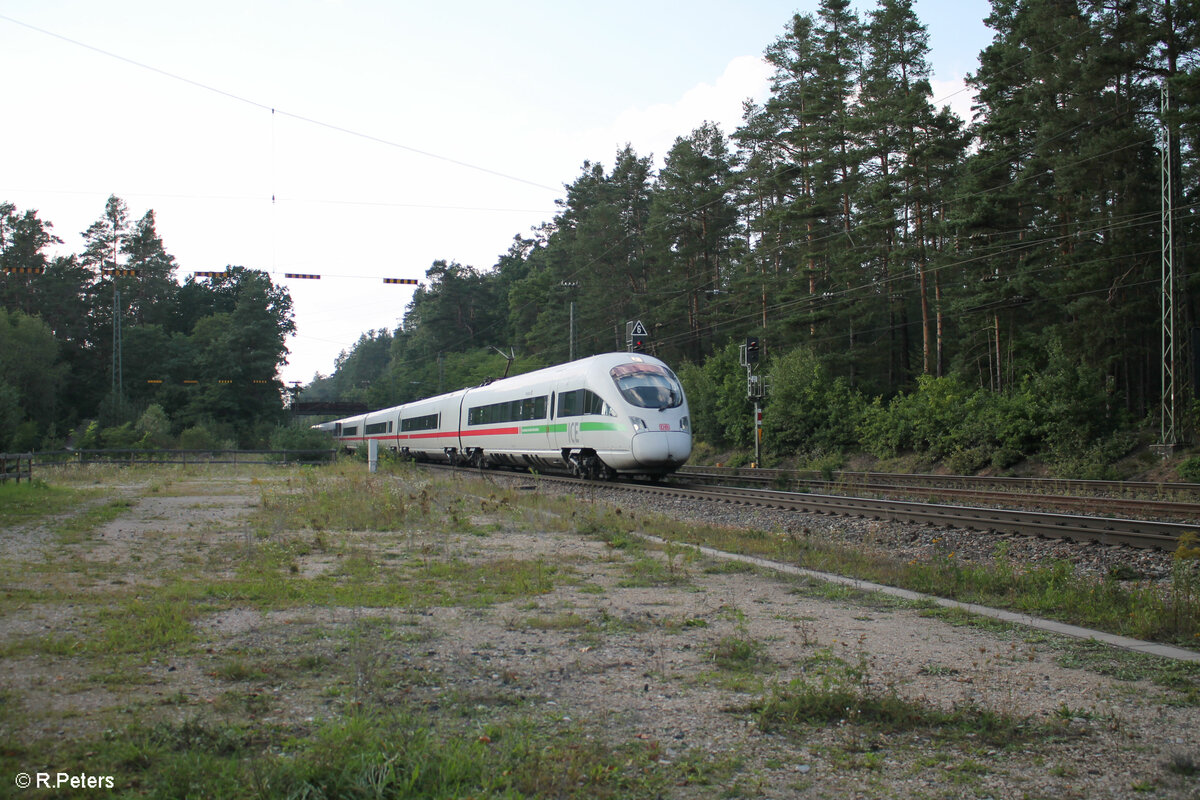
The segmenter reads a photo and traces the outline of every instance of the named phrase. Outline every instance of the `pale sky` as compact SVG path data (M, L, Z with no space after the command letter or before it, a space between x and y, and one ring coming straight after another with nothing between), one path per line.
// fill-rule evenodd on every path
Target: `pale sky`
M0 0L0 74L6 76L0 132L0 199L37 212L64 241L52 254L80 252L83 231L101 215L112 193L126 201L132 221L153 208L163 243L179 264L179 276L236 265L265 270L292 293L298 329L282 379L305 382L333 371L334 359L369 329L396 329L415 287L382 284L383 277L420 278L440 258L489 270L516 237L548 220L586 159L609 167L625 143L659 163L675 140L711 120L728 135L739 125L743 99L765 99L770 72L760 57L796 12L815 13L818 0L537 1L229 0L183 3L165 0ZM935 101L968 116L971 99L961 83L990 39L987 0L916 0L916 12L929 29ZM321 274L319 282L285 279L284 272Z

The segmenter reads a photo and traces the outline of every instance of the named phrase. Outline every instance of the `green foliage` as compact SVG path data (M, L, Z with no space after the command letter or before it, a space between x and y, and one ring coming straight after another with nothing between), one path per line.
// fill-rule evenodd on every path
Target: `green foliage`
M197 424L181 432L179 439L179 447L184 450L212 450L221 448L222 444L217 434L204 424Z
M886 403L878 398L865 410L859 432L864 449L882 458L913 451L933 460L943 460L958 472L969 472L988 466L1004 468L1028 456L1041 454L1058 466L1060 473L1082 477L1104 477L1110 463L1131 448L1131 438L1119 432L1126 419L1120 409L1107 400L1103 375L1096 369L1069 361L1060 345L1050 346L1047 367L1025 376L1018 385L1001 394L986 388L968 386L960 377L919 377L915 391L899 394Z
M747 400L745 368L739 365L739 346L737 342L731 342L700 366L688 364L680 372L692 417L694 434L699 439L717 447L737 446L744 447L752 445L753 437L752 404Z
M731 671L747 671L764 667L768 662L765 643L743 635L726 635L716 642L711 649L710 658L717 667Z
M655 764L656 752L640 744L605 743L568 726L516 719L489 723L484 730L466 731L452 721L405 707L361 710L313 722L302 737L290 728L209 719L198 715L146 725L132 725L86 741L89 758L111 774L118 774L153 797L384 797L399 800L440 797L517 798L651 798L661 796L671 781L672 771Z
M103 449L127 449L132 448L139 444L142 438L132 423L126 422L119 426L104 428L100 433L100 442Z
M805 348L797 348L772 361L769 368L773 388L764 415L765 437L772 451L778 453L802 452L807 453L834 452L856 446L858 421L863 416L865 403L859 394L852 390L844 378L833 378L812 350Z
M16 444L19 435L26 443L30 439L29 428L20 428L23 422L34 421L34 430L48 427L55 422L59 396L67 376L67 365L61 361L59 344L49 326L39 318L15 310L11 312L0 306L0 451Z
M1175 560L1183 560L1200 562L1200 532L1194 531L1188 531L1181 535L1178 540L1174 555Z
M936 460L948 460L959 472L970 472L988 465L1005 467L1036 450L1036 427L1019 398L1013 395L998 395L986 389L969 387L955 377L937 378L922 376L913 392L896 396L886 405L878 398L865 410L859 432L864 449L879 457L886 458L906 452L915 452Z
M307 426L290 425L277 427L271 434L269 444L271 450L317 451L310 455L303 460L327 460L329 452L333 449L333 443L328 434Z
M1147 4L1131 12L1101 4L1072 5L1070 14L1048 2L1006 4L986 20L995 33L970 81L977 115L970 125L933 105L927 31L909 4L887 0L864 14L833 0L788 20L764 54L774 72L766 100L746 105L742 125L729 136L710 123L676 139L659 171L628 145L614 155L611 169L587 159L550 220L514 242L492 267L434 260L396 331L369 331L339 359L333 375L314 381L309 399L361 399L379 408L467 386L503 372L493 347L522 349L509 374L619 348L626 321L644 319L656 354L681 367L693 405L696 437L717 447L750 446L752 423L733 340L753 331L779 355L766 443L778 453L818 454L861 447L875 454L917 453L961 471L1006 467L1035 454L1066 474L1102 475L1129 444L1128 420L1144 418L1159 396L1157 229L1148 223L1160 209L1155 134L1160 80L1172 85L1175 106L1163 121L1177 159L1177 208L1196 202L1200 170L1196 76L1200 39L1170 4ZM232 266L224 277L178 284L151 210L135 221L122 200L110 196L77 255L50 260L51 224L0 202L0 266L46 268L32 295L16 279L0 274L0 381L18 393L0 390L0 440L32 439L98 416L108 428L131 421L125 410L159 404L177 431L211 424L242 444L261 443L283 419L276 370L293 327L290 298L263 273ZM127 395L107 402L115 291L125 298ZM1184 264L1198 259L1197 218L1184 214L1175 229ZM96 276L113 259L144 271L140 279ZM1181 284L1181 307L1197 306L1193 281Z
M152 449L162 449L170 446L173 442L170 432L170 421L162 407L157 404L151 404L139 418L136 424L136 430L141 435L143 444Z
M2 380L0 380L0 452L18 449L15 445L17 434L23 415L23 411L17 390Z
M101 437L101 429L99 423L94 420L90 420L86 425L82 431L76 431L76 449L87 450L94 449L98 449L102 446Z
M86 496L79 492L59 487L53 487L39 480L18 483L10 481L0 483L0 525L7 527L67 512L82 502Z
M1005 746L1017 742L1037 741L1062 729L1061 722L1042 723L973 705L962 705L946 711L923 700L903 697L895 687L872 679L864 660L851 665L823 651L808 660L802 676L774 689L772 693L753 707L759 726L766 731L796 732L803 727L836 724L856 724L888 732L920 731L944 743L970 744L974 739L993 746Z
M1200 455L1190 457L1181 462L1176 468L1177 475L1185 481L1195 483L1200 481Z
M11 424L11 396L0 396L0 439L14 440L14 424L20 426L20 441L33 443L79 424L79 420L97 418L113 446L168 444L161 417L154 420L153 431L139 428L134 438L122 426L136 422L134 410L156 406L175 429L193 426L207 416L249 444L262 421L277 422L282 416L281 386L275 374L286 353L285 338L294 331L290 296L264 273L231 265L220 277L180 284L175 279L176 264L159 237L152 209L134 222L121 198L109 197L102 214L83 234L84 250L76 256L48 259L45 249L61 241L49 233L50 224L37 219L36 212L18 213L12 204L0 202L0 267L45 270L35 278L22 277L19 283L0 275L0 382L15 390L21 419ZM122 335L120 388L113 373L114 313L120 316ZM103 274L114 266L137 269L137 276Z

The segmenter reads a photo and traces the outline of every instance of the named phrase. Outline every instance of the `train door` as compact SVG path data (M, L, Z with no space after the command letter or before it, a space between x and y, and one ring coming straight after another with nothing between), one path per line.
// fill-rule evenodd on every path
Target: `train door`
M565 416L561 415L562 407L562 395L571 393L571 387L567 385L568 381L559 381L551 397L552 412L550 430L550 446L560 453L572 447L572 442L578 440L578 420L573 418L569 415Z

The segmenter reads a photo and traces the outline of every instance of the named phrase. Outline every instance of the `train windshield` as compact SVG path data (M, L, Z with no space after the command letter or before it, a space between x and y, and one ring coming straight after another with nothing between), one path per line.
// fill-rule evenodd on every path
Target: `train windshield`
M624 398L633 405L644 408L653 408L662 409L679 407L683 402L684 397L682 388L676 376L668 369L662 366L645 363L633 363L616 366L609 372Z

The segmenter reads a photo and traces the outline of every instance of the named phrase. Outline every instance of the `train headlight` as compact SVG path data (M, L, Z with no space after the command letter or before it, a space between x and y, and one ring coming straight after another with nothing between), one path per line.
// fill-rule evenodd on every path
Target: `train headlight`
M637 417L631 417L630 418L635 433L647 430L648 427L644 419Z
M683 416L680 421L680 427L681 431L688 432L690 431L690 420L688 416Z

